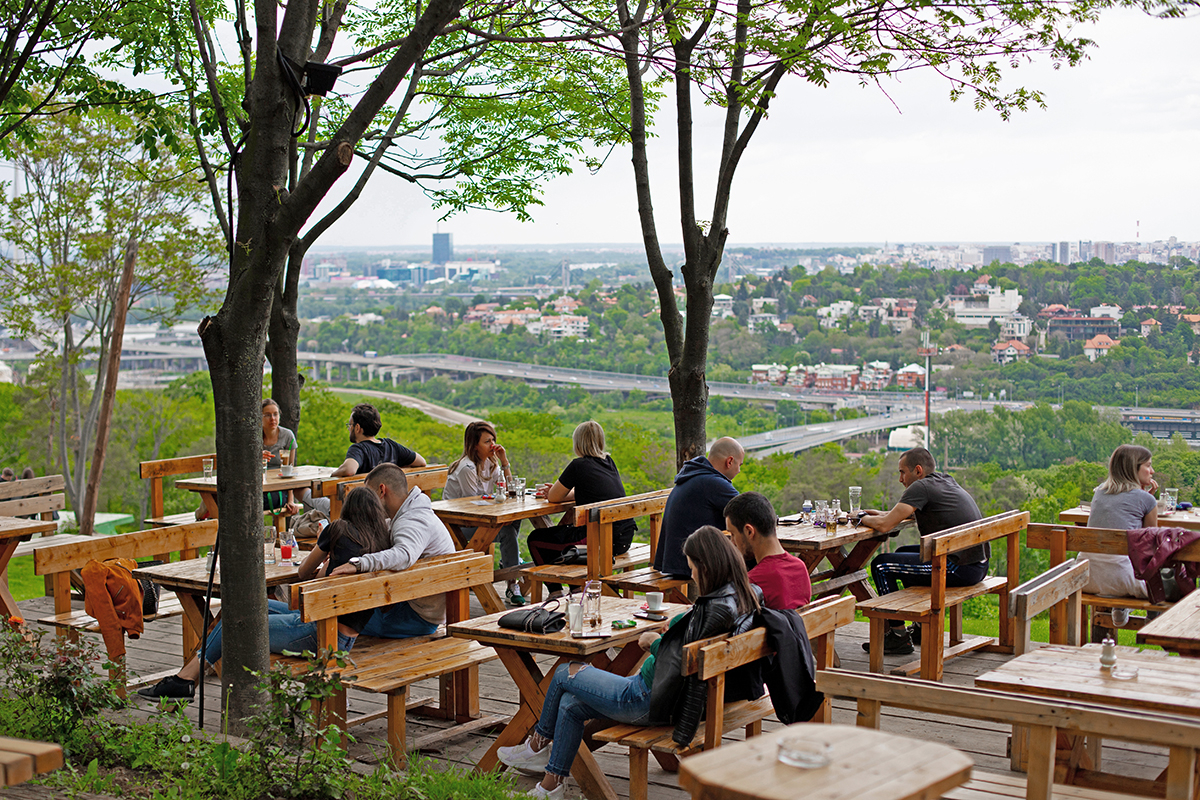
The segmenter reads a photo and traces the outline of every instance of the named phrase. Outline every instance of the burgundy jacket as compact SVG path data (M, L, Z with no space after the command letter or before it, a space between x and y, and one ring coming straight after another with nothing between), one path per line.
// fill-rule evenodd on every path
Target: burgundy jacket
M1183 596L1195 590L1200 573L1200 562L1175 562L1174 557L1175 553L1187 546L1200 540L1200 531L1192 531L1176 527L1152 527L1127 531L1128 551L1135 575L1146 582L1150 601L1158 604L1165 600L1163 582L1159 570L1169 565L1174 567L1176 581Z

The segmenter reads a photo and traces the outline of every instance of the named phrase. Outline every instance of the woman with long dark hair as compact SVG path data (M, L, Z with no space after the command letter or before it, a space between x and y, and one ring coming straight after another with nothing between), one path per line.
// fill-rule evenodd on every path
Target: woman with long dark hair
M706 525L687 537L683 549L700 593L692 609L674 618L663 636L647 631L639 640L639 645L650 653L637 674L626 677L583 663L560 664L549 686L538 722L531 737L520 745L499 748L500 762L523 771L544 771L543 779L530 794L537 798L561 798L565 790L564 778L569 774L581 742L585 723L590 719L605 718L631 725L676 725L675 741L690 741L697 728L705 702L705 685L694 676L682 677L680 668L683 645L730 631L760 606L748 579L744 560L721 530Z
M393 543L384 508L377 495L365 487L357 487L348 494L340 518L322 531L316 545L299 568L299 581L322 577L354 557L390 549ZM278 600L268 599L268 626L270 652L315 650L317 646L317 629L315 623L303 622L299 613ZM195 685L201 674L200 659L197 655L174 676L169 676L153 686L140 689L138 694L147 697L189 698L194 695ZM359 633L370 619L373 609L338 616L338 649L350 651ZM205 652L205 660L212 665L222 657L222 626L219 621L210 634Z

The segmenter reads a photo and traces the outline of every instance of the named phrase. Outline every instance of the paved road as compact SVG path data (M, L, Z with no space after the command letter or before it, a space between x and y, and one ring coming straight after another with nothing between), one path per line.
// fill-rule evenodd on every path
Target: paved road
M340 394L375 397L395 401L405 406L420 410L435 419L446 424L464 426L481 418L437 405L423 399L401 394L375 390L334 388L333 391Z

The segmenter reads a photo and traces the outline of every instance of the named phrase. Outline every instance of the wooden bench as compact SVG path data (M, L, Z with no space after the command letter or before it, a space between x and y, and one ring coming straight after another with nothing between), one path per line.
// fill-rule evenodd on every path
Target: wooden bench
M348 721L345 690L334 696L321 711L339 726L348 727L386 716L389 758L397 768L406 762L406 714L410 707L419 707L424 713L465 723L416 741L416 749L507 721L499 717L480 717L477 666L497 658L495 650L476 641L446 637L441 630L435 636L398 639L359 637L351 653L351 666L342 672L342 678L354 688L387 696L387 712L364 715ZM337 616L386 605L445 592L448 623L469 619L469 589L492 580L492 559L488 554L462 550L452 554L422 559L405 571L329 577L291 585L292 600L303 621L316 623L319 649L337 648ZM408 691L411 684L434 677L443 679L437 709L424 700L409 702ZM275 656L272 661L303 666L300 658Z
M1001 609L1007 609L1009 593L1018 586L1020 534L1029 524L1029 512L1010 511L933 534L921 537L921 559L932 564L931 586L908 587L898 591L859 602L857 606L870 620L870 672L882 672L884 638L887 620L913 621L921 626L921 658L893 670L893 674L919 674L926 680L941 680L944 660L979 649L1012 654L1014 647L1013 631L1007 613L999 614L999 640L986 637L964 637L962 630L962 605L967 599L992 593L998 593ZM969 547L1002 539L1007 539L1007 577L988 577L973 586L947 588L946 583L948 555ZM945 647L944 636L947 615L949 619L949 647Z
M663 511L671 488L574 507L575 525L586 528L588 560L586 565L544 565L521 568L520 573L530 581L529 596L534 603L542 599L542 584L548 582L579 586L589 580L599 580L644 567L654 560ZM612 544L613 522L649 518L649 544L633 544L626 553L614 556ZM620 589L628 596L634 592L657 591L672 592L681 582L658 573L643 571L638 583L628 583ZM606 585L606 592L616 595L619 591L611 585Z
M52 520L54 512L63 510L65 506L65 482L62 475L51 475L43 477L5 482L0 482L0 516L22 517L27 516L37 516L44 520Z
M1065 608L1065 621L1057 625L1052 617L1048 641L1053 644L1067 644L1075 646L1082 644L1081 621L1081 594L1089 579L1088 562L1076 562L1070 561L1058 565L1015 588L1010 594L1007 613L1015 622L1015 655L1021 655L1032 649L1031 628L1032 619L1045 610L1058 607Z
M708 684L705 717L692 740L687 745L679 745L672 738L674 728L670 726L650 727L619 725L602 730L593 735L594 741L619 743L628 747L630 756L630 800L646 800L648 795L648 757L652 752L667 768L674 768L678 758L718 747L723 736L742 727L747 737L761 734L761 721L775 713L769 695L752 701L724 702L726 676L729 671L773 654L768 645L765 628L757 628L737 636L721 636L686 645L681 669L683 675L696 675ZM799 610L814 650L814 658L818 670L832 668L835 630L854 620L854 597L829 597ZM828 698L812 720L820 722L830 722L831 703Z
M362 473L350 476L332 477L314 480L310 490L313 497L327 497L330 501L330 521L338 519L347 493L352 489L365 483L367 473ZM403 468L409 487L417 486L425 495L432 495L433 490L444 488L448 475L448 466L443 464L434 464L421 467Z
M1057 524L1029 524L1026 542L1030 549L1049 550L1051 567L1067 562L1069 552L1079 552L1128 555L1127 531ZM1130 597L1110 597L1084 592L1081 596L1081 603L1086 611L1086 622L1082 642L1088 642L1093 625L1113 630L1115 639L1116 625L1112 622L1111 609L1122 608L1142 612L1160 612L1172 608L1172 602L1154 603L1146 599ZM1200 561L1200 543L1196 543L1178 552L1176 559L1184 561ZM1065 608L1056 608L1051 611L1051 628L1065 624ZM1131 617L1125 628L1136 631L1147 623L1145 617Z
M35 775L49 772L63 766L63 754L61 745L16 738L0 737L0 786L14 786L29 780Z
M154 527L180 525L196 521L193 511L170 515L164 515L163 479L167 477L199 473L203 472L203 460L213 458L214 468L216 463L216 453L139 462L139 472L141 479L150 481L150 516L143 520L144 524Z
M1194 800L1197 748L1200 744L1200 722L1183 717L1147 711L1133 712L1105 706L1060 699L1043 699L997 691L946 686L911 679L848 672L834 669L817 673L817 688L829 696L852 698L857 702L857 725L879 729L884 706L969 719L993 721L1028 728L1028 777L975 773L971 781L944 796L953 800L988 800L1018 797L1038 800L1060 797L1117 800L1112 792L1123 792L1130 796L1161 796L1174 800ZM1169 747L1170 762L1162 782L1098 772L1070 764L1057 763L1058 732ZM1054 784L1075 783L1079 785L1055 789Z
M180 552L183 560L197 557L199 548L213 546L217 536L217 520L210 520L110 536L89 537L85 542L72 537L72 541L47 545L34 552L34 574L48 576L51 582L55 614L36 620L41 624L56 628L62 633L75 638L79 632L99 632L99 623L82 609L72 609L70 593L72 570L81 569L91 560L101 561L111 558L170 560L170 553ZM158 613L145 621L179 616L184 611L175 596L164 596L160 598ZM196 650L198 642L188 627L184 626L183 656L186 661ZM175 672L171 670L155 676L145 676L129 682L130 686L143 685ZM214 613L219 607L219 601L213 600Z

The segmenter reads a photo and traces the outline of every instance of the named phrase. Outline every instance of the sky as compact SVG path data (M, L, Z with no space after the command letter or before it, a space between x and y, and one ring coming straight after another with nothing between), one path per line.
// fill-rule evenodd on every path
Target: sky
M1046 63L1024 66L1010 76L1014 83L1044 90L1049 108L1015 113L1006 123L993 111L975 111L969 100L950 103L947 83L928 71L886 83L887 94L844 78L823 89L785 78L768 118L753 138L735 179L729 217L729 246L776 243L945 241L1007 243L1069 240L1152 241L1174 236L1186 242L1200 238L1200 50L1200 18L1161 21L1131 10L1114 10L1084 34L1098 42L1085 64L1055 71ZM491 245L641 242L628 150L614 153L598 175L583 170L550 182L532 223L520 223L513 216L475 210L441 222L421 192L397 179L375 176L352 212L320 238L320 245L428 245L434 230L453 233L456 249ZM661 240L680 242L674 164L673 118L668 107L655 121L658 135L650 150L651 180ZM696 170L704 179L696 216L708 219L720 118L712 113L699 117Z

